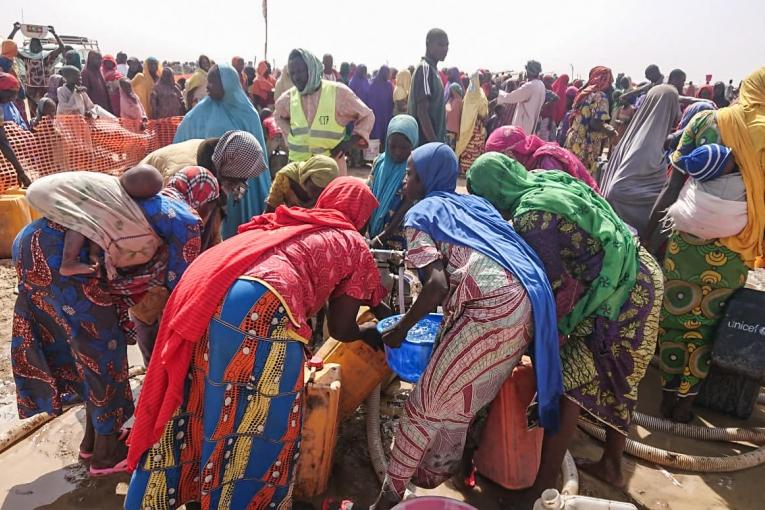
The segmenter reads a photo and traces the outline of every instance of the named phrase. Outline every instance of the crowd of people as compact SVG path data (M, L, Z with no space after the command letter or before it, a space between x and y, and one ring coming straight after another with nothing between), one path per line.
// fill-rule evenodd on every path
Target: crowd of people
M533 497L553 485L582 409L607 427L603 457L579 467L617 487L623 484L621 461L639 386L658 344L663 388L662 414L677 422L692 421L691 404L709 370L714 331L728 297L745 283L747 271L762 257L765 222L765 67L755 71L739 84L694 86L678 68L665 80L657 65L647 67L643 84L598 65L585 81L544 73L540 63L530 59L521 74L438 70L450 47L446 32L432 29L419 65L400 70L342 63L335 71L333 57L295 48L280 72L264 61L249 70L240 56L218 65L203 55L183 91L158 60L90 55L81 71L65 48L54 97L26 87L25 99L45 111L45 96L69 114L85 115L98 107L114 115L183 116L172 144L153 152L121 178L86 172L42 177L29 185L28 199L45 217L26 226L13 244L20 289L14 317L12 354L20 417L59 412L74 394L85 401L87 426L79 451L93 476L133 470L125 508L289 508L300 449L305 360L315 337L311 321L325 306L329 332L334 339L397 348L418 320L442 305L444 314L438 341L424 374L405 403L384 483L373 509L389 509L401 501L409 483L433 488L456 474L469 480L473 468L469 436L480 411L490 404L524 352L532 355L537 387L536 421L545 429L541 463L534 486L518 498ZM378 319L392 314L370 247L405 250L406 265L419 275L423 289L399 323L381 335L372 323L356 324L359 307L368 305ZM4 41L0 93L5 121L22 121L18 59L31 68L12 41ZM135 410L127 379L127 344L136 340L149 367ZM367 182L347 175L347 167L372 162ZM25 175L6 140L2 153ZM468 195L456 192L459 177L465 177ZM39 54L45 68L56 59ZM135 414L131 432L122 426ZM327 507L350 508L342 500Z

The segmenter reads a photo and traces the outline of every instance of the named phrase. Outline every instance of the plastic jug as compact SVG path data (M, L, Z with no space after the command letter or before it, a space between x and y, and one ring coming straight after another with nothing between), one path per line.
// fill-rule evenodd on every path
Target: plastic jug
M444 497L434 496L425 496L411 499L398 504L391 510L477 510L476 508L466 503Z
M555 489L547 489L542 494L540 498L534 503L533 510L637 510L636 506L630 503L614 501L577 495L573 496L566 495L562 495Z
M341 386L341 369L339 364L325 364L320 358L314 357L306 364L304 393L305 403L300 451L300 456L297 464L294 489L297 499L307 499L323 493L327 487L332 468L339 421L338 417Z
M386 362L384 351L378 351L361 341L349 342L342 342L329 338L315 355L328 363L336 363L342 367L343 383L340 392L340 420L349 417L371 393L377 385L388 379L392 374ZM360 312L357 320L360 324L366 322L374 321L374 316L365 306Z
M19 189L7 190L3 195L0 195L0 225L0 258L10 258L12 255L12 248L15 237L24 227L32 221L32 217L31 210L26 199L24 190Z
M502 387L499 393L491 405L482 438L474 458L475 465L479 473L505 488L513 490L528 488L534 483L540 463L543 432L541 428L528 429L526 410L532 401L536 391L534 370L530 359L524 356Z

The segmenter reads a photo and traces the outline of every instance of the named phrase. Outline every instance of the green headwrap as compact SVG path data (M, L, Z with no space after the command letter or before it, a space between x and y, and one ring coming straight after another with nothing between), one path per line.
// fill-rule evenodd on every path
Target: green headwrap
M309 51L301 48L296 48L291 52L290 57L291 57L295 54L299 54L306 64L308 75L308 80L303 90L299 91L300 95L306 95L314 93L321 86L321 82L323 71L323 65L321 61Z
M600 243L603 254L601 271L588 290L579 300L570 313L559 320L558 327L562 334L570 334L581 321L594 313L615 320L635 284L638 270L638 246L631 232L606 201L585 184L563 172L551 171L530 173L518 162L501 153L486 153L477 159L467 172L467 183L471 193L484 197L498 209L509 212L515 218L529 211L542 211L559 215L576 224Z

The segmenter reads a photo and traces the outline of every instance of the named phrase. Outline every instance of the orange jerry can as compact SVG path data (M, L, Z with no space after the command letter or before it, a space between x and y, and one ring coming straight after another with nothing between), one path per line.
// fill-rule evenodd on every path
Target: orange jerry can
M384 350L378 351L361 341L347 342L342 342L329 338L315 354L327 363L338 363L342 368L343 383L340 393L340 420L349 417L377 386L389 378L393 374L386 362ZM376 320L368 308L364 307L360 311L357 320L359 324Z
M24 190L17 189L7 191L0 196L0 232L0 258L10 258L12 255L12 248L14 240L18 233L28 224L32 221L32 216L30 207L26 199Z
M341 367L337 364L324 363L319 357L313 357L306 365L305 377L303 423L299 459L297 463L294 488L295 496L299 499L307 499L321 494L326 491L333 464L334 451L338 433L341 380Z
M543 438L543 429L539 428L528 429L527 416L526 412L536 393L535 376L531 360L525 355L505 382L491 405L481 441L474 457L474 462L479 473L505 488L515 490L531 487L534 483L541 460L541 450Z

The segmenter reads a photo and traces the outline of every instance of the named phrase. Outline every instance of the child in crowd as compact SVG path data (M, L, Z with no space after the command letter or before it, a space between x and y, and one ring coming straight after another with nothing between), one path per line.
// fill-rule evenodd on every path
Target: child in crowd
M91 114L94 107L93 103L86 92L86 88L79 85L80 81L80 70L73 66L66 65L61 68L60 73L63 77L65 81L64 85L58 88L57 93L58 102L57 115L78 115L83 116Z
M89 254L90 264L81 262L79 256L86 238L81 233L70 229L65 234L60 274L64 276L85 275L92 275L98 271L98 258L101 253L101 248L95 243L89 240ZM149 165L140 165L127 170L120 178L120 184L130 197L134 199L145 199L156 195L163 188L163 177L157 169Z
M41 122L43 118L54 118L57 113L57 106L55 102L52 98L45 96L38 103L36 117L30 121L32 131Z
M131 81L127 78L122 77L119 81L120 93L120 106L121 118L139 121L144 125L148 121L146 113L142 104L138 97L133 91Z
M277 123L272 111L267 108L263 108L260 113L261 120L266 141L267 156L269 160L272 177L283 167L287 164L287 148L283 134Z

